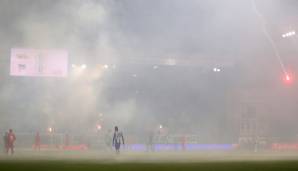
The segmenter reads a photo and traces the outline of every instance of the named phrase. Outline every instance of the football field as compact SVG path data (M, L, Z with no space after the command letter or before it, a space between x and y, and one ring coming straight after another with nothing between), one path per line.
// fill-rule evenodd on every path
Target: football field
M237 170L246 171L250 170L255 171L260 170L264 171L269 170L282 170L286 171L293 170L298 170L298 154L294 153L287 153L265 152L261 153L227 152L158 152L154 153L138 152L124 152L119 155L117 155L112 152L88 151L83 152L63 151L44 151L36 152L29 150L19 151L13 156L0 155L0 171L15 170L66 170L84 171L99 170L125 170L129 171L140 170L148 170L152 171L167 170L188 170L229 171Z

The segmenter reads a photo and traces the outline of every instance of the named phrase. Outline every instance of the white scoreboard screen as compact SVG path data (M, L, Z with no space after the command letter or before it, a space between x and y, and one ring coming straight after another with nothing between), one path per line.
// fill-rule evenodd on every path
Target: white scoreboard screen
M68 73L68 53L66 50L46 49L32 49L16 48L12 48L11 52L10 75L15 76L30 76L53 77L66 77Z

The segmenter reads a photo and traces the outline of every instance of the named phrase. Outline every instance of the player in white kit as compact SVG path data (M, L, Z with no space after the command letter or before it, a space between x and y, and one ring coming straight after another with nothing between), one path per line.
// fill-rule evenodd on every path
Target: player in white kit
M124 138L122 132L118 131L118 127L116 125L115 127L115 131L113 137L113 146L115 147L117 155L118 154L120 153L121 139L124 146Z

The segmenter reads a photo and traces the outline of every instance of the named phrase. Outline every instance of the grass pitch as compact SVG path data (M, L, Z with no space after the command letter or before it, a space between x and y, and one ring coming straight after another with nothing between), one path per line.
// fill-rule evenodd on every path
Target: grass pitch
M273 171L277 170L288 171L298 171L298 153L244 153L228 152L224 153L212 152L160 152L156 153L134 152L124 152L119 155L113 153L93 151L81 152L57 151L44 151L36 152L28 150L29 151L18 151L14 156L0 155L0 171L8 171L27 170L32 171L39 170L53 171L57 170L66 171L91 171L95 170L106 171L104 170L115 171L119 170L126 171L170 171L174 170L185 171L185 170L196 171L200 170L207 171L268 171Z

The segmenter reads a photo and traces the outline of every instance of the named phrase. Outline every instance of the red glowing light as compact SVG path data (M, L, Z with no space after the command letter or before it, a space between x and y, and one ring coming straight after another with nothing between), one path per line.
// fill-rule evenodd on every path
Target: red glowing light
M284 79L284 83L288 84L292 84L294 80L294 78L291 74L287 73L284 75L283 81Z

